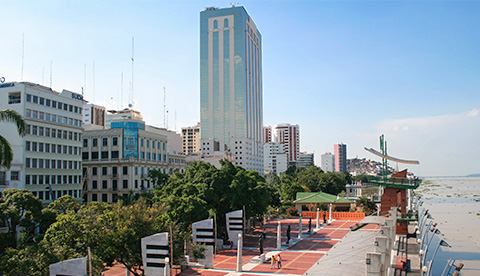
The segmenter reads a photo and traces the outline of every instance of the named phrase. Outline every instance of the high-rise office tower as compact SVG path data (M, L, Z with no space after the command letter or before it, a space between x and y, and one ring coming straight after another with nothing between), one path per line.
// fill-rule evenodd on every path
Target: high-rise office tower
M347 172L346 163L347 165L347 154L346 145L342 143L341 143L334 145L335 166L335 171L345 173Z
M297 162L300 154L299 137L299 125L284 124L280 124L275 126L275 137L276 143L283 144L284 152L287 153L288 158L288 162L291 163Z
M200 68L201 136L201 151L203 156L218 156L227 153L234 156L235 164L248 169L256 170L263 174L263 146L262 135L263 119L262 66L261 35L254 23L243 7L233 7L224 9L208 8L200 13Z

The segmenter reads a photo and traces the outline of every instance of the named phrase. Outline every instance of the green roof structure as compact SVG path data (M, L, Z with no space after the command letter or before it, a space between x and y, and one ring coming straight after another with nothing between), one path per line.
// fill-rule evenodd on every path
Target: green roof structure
M293 203L300 203L298 204L305 203L352 203L353 201L348 199L342 198L337 198L337 196L323 192L297 192L296 199Z

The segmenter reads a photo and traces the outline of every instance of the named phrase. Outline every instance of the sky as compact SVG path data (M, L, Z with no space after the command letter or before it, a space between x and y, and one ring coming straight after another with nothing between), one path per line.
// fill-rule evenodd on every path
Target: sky
M321 153L332 152L335 143L347 144L347 156L382 161L367 151L363 147L379 149L379 136L384 133L389 155L399 158L420 161L420 165L388 164L399 169L405 168L420 176L461 176L480 172L480 25L480 1L333 1L253 0L233 3L245 8L262 34L264 125L290 123L300 125L300 150L315 153L315 163L319 166ZM120 1L61 0L23 1L1 0L0 75L8 81L27 81L42 84L60 92L64 89L80 93L83 87L86 100L113 109L125 108L130 103L141 113L148 124L180 131L181 127L192 126L199 122L199 27L199 13L207 7L231 7L233 1L156 1L152 0ZM134 60L132 77L132 47Z

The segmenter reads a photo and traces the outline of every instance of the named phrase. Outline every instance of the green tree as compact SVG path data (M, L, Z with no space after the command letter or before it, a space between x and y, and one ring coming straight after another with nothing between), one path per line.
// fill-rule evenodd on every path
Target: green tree
M356 201L356 205L359 207L361 207L366 214L367 215L368 215L375 212L377 209L377 207L375 203L370 199L366 197L361 197Z
M22 116L16 112L12 110L6 109L8 110L0 110L0 122L4 121L7 122L11 122L16 125L18 134L22 136L26 136L26 124ZM11 161L13 160L13 151L10 144L4 137L0 135L0 167L4 167L9 169L11 165Z
M154 187L159 186L164 186L168 183L169 175L161 172L162 171L155 169L151 169L148 174L148 178L152 181Z
M22 226L21 236L23 242L31 241L35 235L35 225L41 221L42 202L29 191L25 189L15 189L5 189L3 192L3 198L0 198L0 218L6 221L8 229L7 234L12 237L11 243L11 247L17 248L17 228Z

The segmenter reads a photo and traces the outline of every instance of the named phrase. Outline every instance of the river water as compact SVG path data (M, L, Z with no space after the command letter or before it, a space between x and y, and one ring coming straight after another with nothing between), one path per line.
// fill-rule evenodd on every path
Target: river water
M466 177L462 178L426 178L415 192L421 195L424 202L422 207L428 209L434 220L438 224L436 228L440 230L443 236L435 236L431 243L431 247L427 255L427 259L433 256L434 249L442 237L451 247L440 247L433 264L432 275L441 275L447 261L451 258L456 260L465 264L462 275L480 275L480 178L476 177Z

